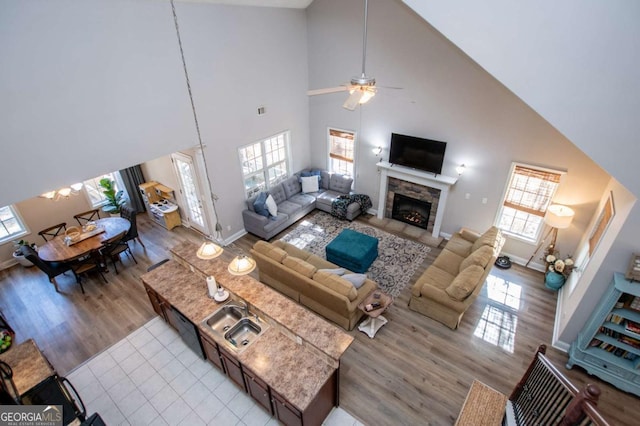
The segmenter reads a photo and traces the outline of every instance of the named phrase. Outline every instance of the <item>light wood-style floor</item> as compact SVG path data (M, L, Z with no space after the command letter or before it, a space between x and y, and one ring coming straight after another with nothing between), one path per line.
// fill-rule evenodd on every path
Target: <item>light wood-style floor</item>
M579 387L589 382L600 384L602 391L600 409L611 424L624 425L637 424L637 397L620 391L577 368L566 370L567 355L550 347L557 295L543 287L542 274L516 265L508 271L494 269L481 295L467 312L459 329L455 331L408 309L409 288L405 289L385 314L389 321L373 340L357 329L351 332L355 340L342 359L340 383L340 406L368 425L420 424L453 425L474 377L507 395L521 376L537 346L542 343L547 344L549 358ZM146 248L137 243L131 245L139 264L123 257L124 266L118 276L112 270L107 274L108 284L103 283L99 277L92 277L85 282L86 295L82 295L72 275L60 276L58 280L62 293L56 293L44 274L35 268L14 267L0 272L0 308L17 333L17 342L33 338L59 372L63 375L149 321L154 315L139 279L149 266L168 256L170 247L185 239L199 241L200 237L181 226L170 232L150 222L145 215L140 215L138 227ZM248 250L258 238L247 234L234 244L237 249ZM439 255L440 249L433 248L411 282ZM508 288L510 308L505 307L504 293L497 290ZM480 320L487 308L490 324ZM231 249L222 255L232 258ZM489 298L490 283L493 289Z

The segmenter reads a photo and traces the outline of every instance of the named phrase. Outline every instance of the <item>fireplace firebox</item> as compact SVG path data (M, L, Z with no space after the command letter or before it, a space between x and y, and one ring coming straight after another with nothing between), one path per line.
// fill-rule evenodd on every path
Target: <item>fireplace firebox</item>
M432 204L429 202L420 200L400 194L395 193L393 199L392 218L424 229L428 229L429 218Z

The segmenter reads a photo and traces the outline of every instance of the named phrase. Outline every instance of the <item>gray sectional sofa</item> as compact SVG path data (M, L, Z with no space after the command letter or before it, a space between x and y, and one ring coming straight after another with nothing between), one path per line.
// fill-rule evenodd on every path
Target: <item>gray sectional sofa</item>
M300 181L300 175L310 173L311 169L305 169L293 175L274 187L267 191L273 198L277 206L277 217L266 217L257 213L254 207L254 203L258 195L253 196L246 201L247 208L242 212L245 230L265 240L269 240L288 227L312 211L317 208L331 214L333 201L342 195L350 194L353 179L339 174L331 174L324 170L320 170L319 191L304 193ZM353 202L347 206L346 219L353 220L361 213L360 204Z

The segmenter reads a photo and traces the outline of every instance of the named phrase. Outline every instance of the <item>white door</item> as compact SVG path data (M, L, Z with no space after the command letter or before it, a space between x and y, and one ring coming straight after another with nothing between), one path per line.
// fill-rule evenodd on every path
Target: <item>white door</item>
M193 160L191 157L182 153L172 153L172 159L180 185L180 191L186 206L186 210L185 215L190 226L206 235L208 234L204 213L203 202L203 193L200 188L199 182Z

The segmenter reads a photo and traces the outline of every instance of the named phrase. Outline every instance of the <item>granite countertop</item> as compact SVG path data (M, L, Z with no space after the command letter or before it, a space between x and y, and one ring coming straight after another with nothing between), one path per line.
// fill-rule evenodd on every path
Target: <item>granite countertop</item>
M56 372L31 338L27 341L11 347L11 349L0 355L0 359L8 364L12 369L14 375L13 380L19 394L22 395L55 373Z
M297 344L290 338L284 335L279 327L271 326L253 343L245 349L237 353L229 349L219 336L201 323L222 304L208 297L206 283L203 277L195 271L191 271L176 261L172 260L140 277L143 281L198 326L200 331L235 355L240 362L256 374L277 392L302 411L306 409L321 388L335 371L338 364L327 362L327 356L321 356L307 346ZM215 274L218 282L239 296L249 295L248 301L268 316L280 309L287 309L288 304L278 303L269 306L257 302L254 297L266 297L270 295L258 291L245 289L249 286L260 286L273 291L252 278L231 276L222 278L222 274ZM317 329L319 333L324 333L322 338L316 339L316 343L330 337L326 330L331 330L332 325L327 323L325 327L314 323L307 333ZM335 355L337 350L335 344L331 344L328 351ZM230 277L234 277L234 284L224 283ZM314 317L319 322L325 322L322 318ZM345 333L336 328L337 331L353 339ZM267 297L264 302L271 303Z

